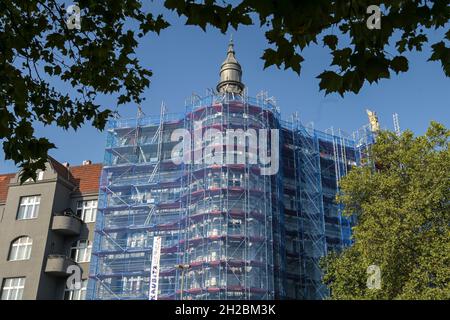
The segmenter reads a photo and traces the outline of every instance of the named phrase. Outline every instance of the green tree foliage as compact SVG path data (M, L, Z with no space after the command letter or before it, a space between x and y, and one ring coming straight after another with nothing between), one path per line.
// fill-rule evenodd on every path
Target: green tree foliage
M36 178L35 169L44 169L48 150L55 147L47 138L35 138L33 124L39 122L45 125L55 125L65 129L76 129L89 120L95 128L103 129L108 118L112 114L111 110L95 102L98 94L115 94L118 105L131 101L141 102L140 96L150 82L151 71L142 68L134 54L139 38L150 32L158 32L169 25L159 16L155 17L143 11L141 1L135 0L114 1L100 0L78 0L78 5L81 9L82 29L69 29L66 23L69 17L64 3L53 0L1 0L0 5L0 139L4 140L3 145L6 159L11 159L23 169L21 179ZM64 92L57 87L63 81L73 86L73 92Z
M106 0L77 0L81 10L82 28L69 30L66 24L67 14L61 0L1 0L0 5L0 134L6 159L11 159L23 169L23 180L35 176L35 170L44 166L48 150L55 147L47 138L35 138L33 124L39 122L43 124L76 129L89 120L95 128L102 129L112 113L109 106L100 106L95 98L100 94L114 95L117 105L141 101L141 94L150 83L151 71L144 69L134 54L140 38L149 32L158 33L169 25L161 15L157 16L143 9L143 0L110 1ZM321 43L331 51L331 69L320 74L320 89L327 93L336 92L342 95L348 92L358 93L366 81L371 83L390 76L391 72L398 73L408 71L407 51L420 50L428 41L426 32L444 27L450 18L449 0L391 0L384 3L381 30L369 30L366 25L368 5L382 5L382 0L242 0L238 1L208 0L204 1L184 0L165 0L164 6L186 18L186 24L199 26L205 30L209 25L223 32L244 25L258 24L266 30L265 35L270 46L262 56L266 67L274 65L300 73L303 60L301 52L308 45ZM441 41L432 44L433 53L429 60L440 62L446 76L450 76L450 29ZM60 82L67 82L74 88L72 92L62 92Z
M208 0L204 2L183 0L165 0L165 7L176 10L179 15L187 16L187 24L202 26L204 30L209 24L225 33L229 26L249 25L255 23L267 28L265 35L268 42L272 47L265 50L262 58L265 62L265 68L274 65L287 69L291 69L300 74L303 58L301 51L309 45L321 43L330 49L332 58L331 64L333 68L318 75L320 82L320 89L327 93L336 92L343 95L347 92L358 93L366 81L372 83L384 78L390 78L391 72L398 73L408 71L408 59L404 54L408 51L421 51L424 44L428 42L427 31L444 28L450 19L450 8L448 0L393 0L389 1L369 0L251 0L234 1L235 6L223 1ZM432 45L433 53L429 60L440 61L446 76L450 77L450 30L448 30L443 40ZM370 5L377 5L382 8L381 29L369 29L366 24L369 17L367 10Z
M323 259L324 273L324 281L331 290L331 298L336 299L450 299L450 154L449 145L450 131L440 124L433 122L424 136L414 137L409 130L398 136L391 132L381 132L371 150L371 156L376 168L372 170L370 166L353 169L342 181L340 194L337 199L345 205L345 215L355 215L359 224L353 228L354 245L339 253L334 253ZM369 265L378 265L381 270L381 289L369 289L366 284L368 276L366 272Z

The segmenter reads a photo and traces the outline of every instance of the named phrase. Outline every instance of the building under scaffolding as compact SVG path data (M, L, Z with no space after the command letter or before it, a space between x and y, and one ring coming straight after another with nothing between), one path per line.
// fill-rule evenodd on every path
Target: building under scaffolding
M230 44L227 58L221 68L221 79L216 92L204 98L194 97L187 103L185 114L167 114L162 106L160 116L150 117L140 114L132 120L115 119L109 122L104 165L100 186L98 213L88 289L88 299L149 299L154 237L161 238L157 279L157 299L321 299L327 296L327 289L322 285L319 259L332 250L339 250L351 244L351 221L341 215L342 208L334 202L340 179L354 166L359 165L366 156L366 147L373 139L368 127L350 137L339 133L329 132L325 133L303 126L297 118L287 121L282 120L274 101L263 94L255 98L248 97L241 80L241 68L234 55L234 45ZM209 164L205 159L212 156L208 152L215 139L191 139L189 149L193 153L199 152L202 161L185 161L179 164L173 163L173 151L178 142L170 138L176 129L185 129L191 133L198 129L203 134L212 128L224 132L231 129L251 130L279 129L279 170L273 175L262 174L260 164L249 161L231 164ZM243 152L246 160L258 156L258 149L247 145L244 150L223 145L238 156Z

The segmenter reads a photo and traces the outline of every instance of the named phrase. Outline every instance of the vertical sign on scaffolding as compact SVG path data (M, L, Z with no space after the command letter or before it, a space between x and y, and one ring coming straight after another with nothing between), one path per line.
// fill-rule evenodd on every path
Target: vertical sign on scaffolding
M152 252L151 271L150 281L149 294L149 300L157 300L158 290L159 273L160 265L161 240L161 236L155 236L153 240L153 248Z

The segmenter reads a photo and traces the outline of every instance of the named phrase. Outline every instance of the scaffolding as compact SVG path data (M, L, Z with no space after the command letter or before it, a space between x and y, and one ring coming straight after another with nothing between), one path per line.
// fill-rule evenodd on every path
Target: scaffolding
M318 298L323 299L326 295L326 289L321 281L322 272L319 263L321 258L325 256L327 251L325 230L320 163L320 157L318 140L313 130L309 131L301 125L298 119L295 119L292 126L294 149L294 170L296 177L296 198L297 204L296 208L301 222L303 237L303 261L302 263L304 279L303 288L303 298L308 299L314 299Z
M183 264L192 266L185 274L183 296L187 299L273 299L273 285L270 281L273 272L271 234L271 215L270 184L269 178L260 174L257 165L235 164L225 164L225 152L222 156L222 164L207 165L205 159L210 156L205 150L216 142L207 135L208 129L212 128L223 132L229 129L237 129L246 130L251 127L266 127L267 118L263 109L249 104L248 99L229 95L209 96L205 100L194 96L187 108L187 131L195 132L194 123L201 123L203 139L192 141L192 153L199 151L204 155L198 162L185 166L186 186L182 197L186 210L186 221L183 227L185 231L182 243ZM245 157L256 157L257 150L248 149ZM233 147L223 143L226 148ZM177 293L182 289L178 288Z
M352 166L359 164L364 143L359 143L353 138L320 132L302 125L297 117L289 121L282 121L275 100L263 92L255 98L225 93L201 97L194 95L187 101L185 114L168 114L163 104L159 116L145 116L141 111L135 119L114 119L109 122L103 172L100 183L98 215L88 287L88 299L148 299L153 239L156 235L162 238L159 280L158 299L249 299L253 300L276 299L323 299L328 293L322 282L319 261L329 250L339 250L350 244L351 222L341 216L341 208L333 202L340 180ZM281 132L280 143L279 171L272 175L262 175L260 164L248 160L258 156L258 149L246 144L243 151L233 143L218 141L210 129L223 133L231 129L243 131L277 129ZM171 139L172 132L182 128L193 135L198 130L203 139L190 139L189 152L193 161L176 164L172 161L172 151L178 142ZM244 156L245 162L230 164L224 160L230 149L235 157ZM218 155L223 161L218 164L205 161ZM186 270L180 270L177 265L188 266Z
M399 136L401 135L400 123L399 122L399 117L398 113L394 113L393 115L393 119L394 131L398 137Z
M270 299L274 298L273 261L271 177L262 175L256 165L210 165L198 163L175 165L170 158L174 143L169 138L174 129L183 128L193 132L195 122L202 122L202 130L214 127L224 131L228 128L268 128L272 115L260 101L262 107L250 104L249 99L225 95L203 98L193 97L184 115L171 118L162 106L160 117L137 117L133 120L112 120L109 125L104 169L101 180L99 207L99 218L97 223L92 267L90 273L89 299L146 299L148 295L153 237L162 236L162 243L158 299L179 299L182 290L184 299ZM192 152L199 150L204 155L207 139L192 141ZM176 264L190 265L190 269L183 273L185 288L181 288L180 271L176 268ZM257 149L247 151L247 156L257 156Z

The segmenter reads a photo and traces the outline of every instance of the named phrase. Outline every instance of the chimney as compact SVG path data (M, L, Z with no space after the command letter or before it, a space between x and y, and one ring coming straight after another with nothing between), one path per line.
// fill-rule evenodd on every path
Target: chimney
M82 166L91 165L92 163L92 161L90 160L84 160L82 164L84 165Z
M64 167L69 168L70 164L68 162L64 162L63 165Z

